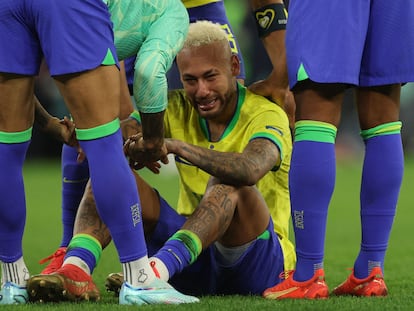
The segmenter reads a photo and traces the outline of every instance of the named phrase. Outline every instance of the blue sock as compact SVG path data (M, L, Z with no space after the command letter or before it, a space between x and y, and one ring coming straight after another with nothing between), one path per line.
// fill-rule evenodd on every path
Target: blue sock
M26 215L26 206L24 184L22 170L26 154L30 143L31 129L22 132L23 136L20 140L15 141L14 133L10 133L0 132L0 196L1 200L0 207L0 261L5 262L13 262L22 257L22 240L24 231Z
M90 176L98 212L103 221L107 226L110 232L118 252L121 263L131 261L145 256L147 252L142 224L141 207L135 180L123 152L122 143L122 136L119 127L119 119L112 122L101 126L97 128L82 130L76 129L76 133L82 149L83 149L88 159ZM96 137L99 130L99 133L104 132L109 134L105 136Z
M154 256L160 259L164 263L168 270L170 278L177 273L181 272L184 268L193 263L200 254L202 250L202 244L198 236L189 230L181 229L174 234Z
M294 276L295 281L305 281L313 277L315 270L323 268L325 236L328 208L333 192L335 184L336 167L334 142L336 135L336 128L326 123L310 121L298 121L295 127L295 137L289 178L292 212L292 218L294 226L297 260L296 270Z
M191 257L189 252L183 243L177 240L168 240L164 245L164 246L153 256L160 259L164 263L168 270L170 278L177 273L181 272L185 267L189 265Z
M82 198L89 176L88 163L86 159L81 163L77 163L77 159L78 153L76 148L64 144L62 150L61 164L62 178L62 216L63 234L60 247L67 247L73 235L74 224L79 204Z
M394 219L398 199L403 176L404 164L404 159L402 143L400 131L401 125L400 121L386 124L364 131L361 133L365 141L365 156L362 176L360 205L361 203L361 214L362 238L360 251L358 256L354 265L354 273L356 277L362 279L367 277L370 273L373 267L378 266L383 269L385 254L388 246L388 242Z

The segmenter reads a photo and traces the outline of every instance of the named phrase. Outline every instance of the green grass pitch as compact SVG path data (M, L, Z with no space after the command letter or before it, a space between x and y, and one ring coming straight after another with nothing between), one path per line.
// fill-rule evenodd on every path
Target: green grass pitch
M372 298L334 297L319 301L288 300L282 301L268 301L258 297L242 297L238 296L222 297L201 297L201 303L194 305L166 306L119 306L116 298L105 292L103 284L107 273L121 270L113 244L104 251L101 261L94 273L94 278L101 290L102 299L96 303L31 304L20 306L0 306L0 310L81 310L135 310L139 309L150 310L303 310L414 310L414 274L411 266L414 261L414 244L412 240L412 225L414 218L412 183L414 179L414 161L407 158L404 180L385 264L385 277L390 293L387 298ZM38 264L39 260L51 254L57 247L61 237L60 212L60 165L58 160L39 161L30 159L26 164L24 170L27 200L27 221L23 244L25 260L32 274L39 273L42 267ZM360 232L359 219L359 188L361 160L355 160L351 162L342 162L338 164L336 186L328 217L325 266L327 282L331 289L346 278L359 249ZM172 203L176 200L177 188L175 175L167 174L156 176L144 171L142 175Z

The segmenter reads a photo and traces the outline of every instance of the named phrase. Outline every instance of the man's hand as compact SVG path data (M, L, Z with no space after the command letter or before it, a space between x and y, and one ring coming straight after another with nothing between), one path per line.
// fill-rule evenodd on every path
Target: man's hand
M135 119L130 118L126 118L120 122L120 128L121 126L122 135L125 142L129 137L130 137L140 132L142 132L142 128Z
M146 167L155 173L159 173L160 164L157 162L160 161L164 164L168 164L169 162L167 155L168 155L168 151L165 144L164 139L151 141L152 140L144 140L141 132L129 137L124 145L124 153L128 156L130 160L130 164L133 168L138 169Z
M286 88L278 88L274 80L272 80L269 75L269 77L268 78L264 80L260 80L253 83L248 87L251 91L257 94L265 97L274 102L283 108L285 106Z
M40 103L36 96L33 96L33 104L35 107L35 123L38 128L49 135L53 137L57 140L66 144L73 147L78 146L78 142L76 138L75 131L75 125L66 115L62 120L49 114L46 110Z
M257 94L265 97L274 102L284 109L288 116L289 120L289 125L293 130L295 119L295 103L293 95L291 91L287 88L277 86L277 82L271 75L266 79L257 81L251 84L248 88L253 92Z
M75 125L69 118L65 116L64 118L60 120L57 118L53 117L49 119L43 130L57 140L62 142L70 146L74 147L78 147L78 142L76 138L75 131Z

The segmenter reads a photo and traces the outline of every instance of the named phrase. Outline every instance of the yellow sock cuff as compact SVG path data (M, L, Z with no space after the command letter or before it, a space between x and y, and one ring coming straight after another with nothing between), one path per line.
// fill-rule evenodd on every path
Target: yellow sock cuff
M370 129L364 130L361 131L360 134L363 139L366 140L373 137L378 136L384 135L399 134L401 133L402 123L401 121L395 121L397 122L392 122L383 124Z

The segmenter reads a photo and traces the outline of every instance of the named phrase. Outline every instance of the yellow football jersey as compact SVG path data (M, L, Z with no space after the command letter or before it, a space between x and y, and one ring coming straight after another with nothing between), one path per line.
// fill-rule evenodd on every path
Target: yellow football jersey
M186 96L183 90L170 91L168 107L165 114L165 129L166 137L178 139L194 145L223 152L242 152L250 140L257 138L265 138L270 140L278 146L282 159L281 163L276 163L274 169L268 173L257 183L257 187L262 194L269 208L274 224L275 230L279 237L285 258L285 269L289 270L294 268L295 260L295 254L292 242L288 239L290 219L290 201L288 185L288 177L292 148L292 141L287 116L283 109L261 96L256 95L243 86L238 84L238 101L236 111L226 130L218 142L210 142L208 128L206 120L200 117ZM205 191L209 177L208 174L185 160L176 156L175 161L180 176L179 195L177 210L181 215L190 215L198 205Z
M196 7L204 5L215 2L219 2L223 0L182 0L182 2L187 9L190 8Z

